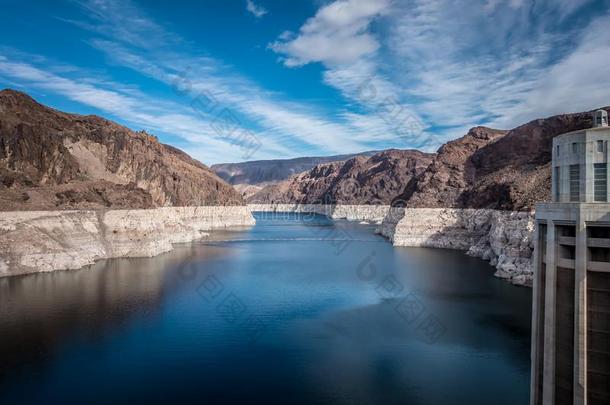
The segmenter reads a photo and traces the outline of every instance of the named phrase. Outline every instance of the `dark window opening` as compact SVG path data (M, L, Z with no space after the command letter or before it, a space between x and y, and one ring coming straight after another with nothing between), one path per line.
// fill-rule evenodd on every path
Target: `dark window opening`
M595 163L594 166L594 201L599 202L607 202L607 167L606 163Z
M570 165L570 201L574 202L578 202L580 199L580 165Z
M587 322L587 395L588 404L593 405L610 403L610 286L610 273L587 271L587 307L588 311Z
M558 267L556 275L556 300L555 305L556 315L555 334L556 338L555 345L555 405L568 404L572 405L573 401L574 335L574 270Z

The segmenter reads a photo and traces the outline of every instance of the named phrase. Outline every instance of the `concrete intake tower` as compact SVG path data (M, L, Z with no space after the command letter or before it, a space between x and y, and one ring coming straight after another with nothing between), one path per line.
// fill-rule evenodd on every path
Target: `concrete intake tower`
M610 194L608 165L610 134L607 111L599 110L593 114L593 128L563 134L553 139L552 162L552 202L538 205L536 209L536 230L534 260L534 283L533 296L531 405L586 404L610 404Z

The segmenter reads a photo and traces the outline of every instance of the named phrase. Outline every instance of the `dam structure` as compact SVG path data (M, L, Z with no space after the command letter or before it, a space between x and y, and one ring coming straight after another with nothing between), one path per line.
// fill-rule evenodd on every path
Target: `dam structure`
M553 139L552 162L552 202L539 204L536 209L536 229L534 255L533 308L532 316L531 405L552 404L610 404L610 197L608 183L610 130L607 111L600 110L593 113L593 127L560 135Z

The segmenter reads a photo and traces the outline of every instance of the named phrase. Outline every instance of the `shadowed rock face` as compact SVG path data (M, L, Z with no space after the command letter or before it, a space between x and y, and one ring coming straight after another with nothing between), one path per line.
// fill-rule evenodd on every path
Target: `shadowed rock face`
M146 208L163 206L238 205L244 203L239 194L202 164L176 148L159 143L157 138L144 132L136 132L112 122L96 116L84 116L60 112L41 105L25 94L11 90L2 90L0 96L0 210L71 209L92 209L104 207L121 208Z
M532 210L536 203L550 200L551 180L551 159L552 139L559 134L591 127L591 113L581 113L560 115L537 120L508 131L502 131L481 127L472 128L467 135L442 146L430 166L418 176L410 181L403 192L393 201L393 205L415 208L484 208L519 211Z
M422 172L432 160L434 155L412 150L389 150L375 154L369 158L360 156L355 157L344 162L336 162L318 165L308 171L295 176L278 184L267 186L248 199L248 203L258 203L269 204L276 203L329 204L387 204L399 193L412 177Z

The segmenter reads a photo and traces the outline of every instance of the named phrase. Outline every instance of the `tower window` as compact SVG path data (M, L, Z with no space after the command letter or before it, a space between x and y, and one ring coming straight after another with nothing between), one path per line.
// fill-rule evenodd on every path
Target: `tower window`
M570 201L574 202L578 202L580 199L580 165L570 165L569 170L570 168Z
M600 152L604 152L604 141L600 140L598 140L597 143L597 151Z
M576 143L572 143L572 153L577 153L578 151L578 144Z
M594 165L594 201L599 202L607 202L607 167L606 163L599 163Z

